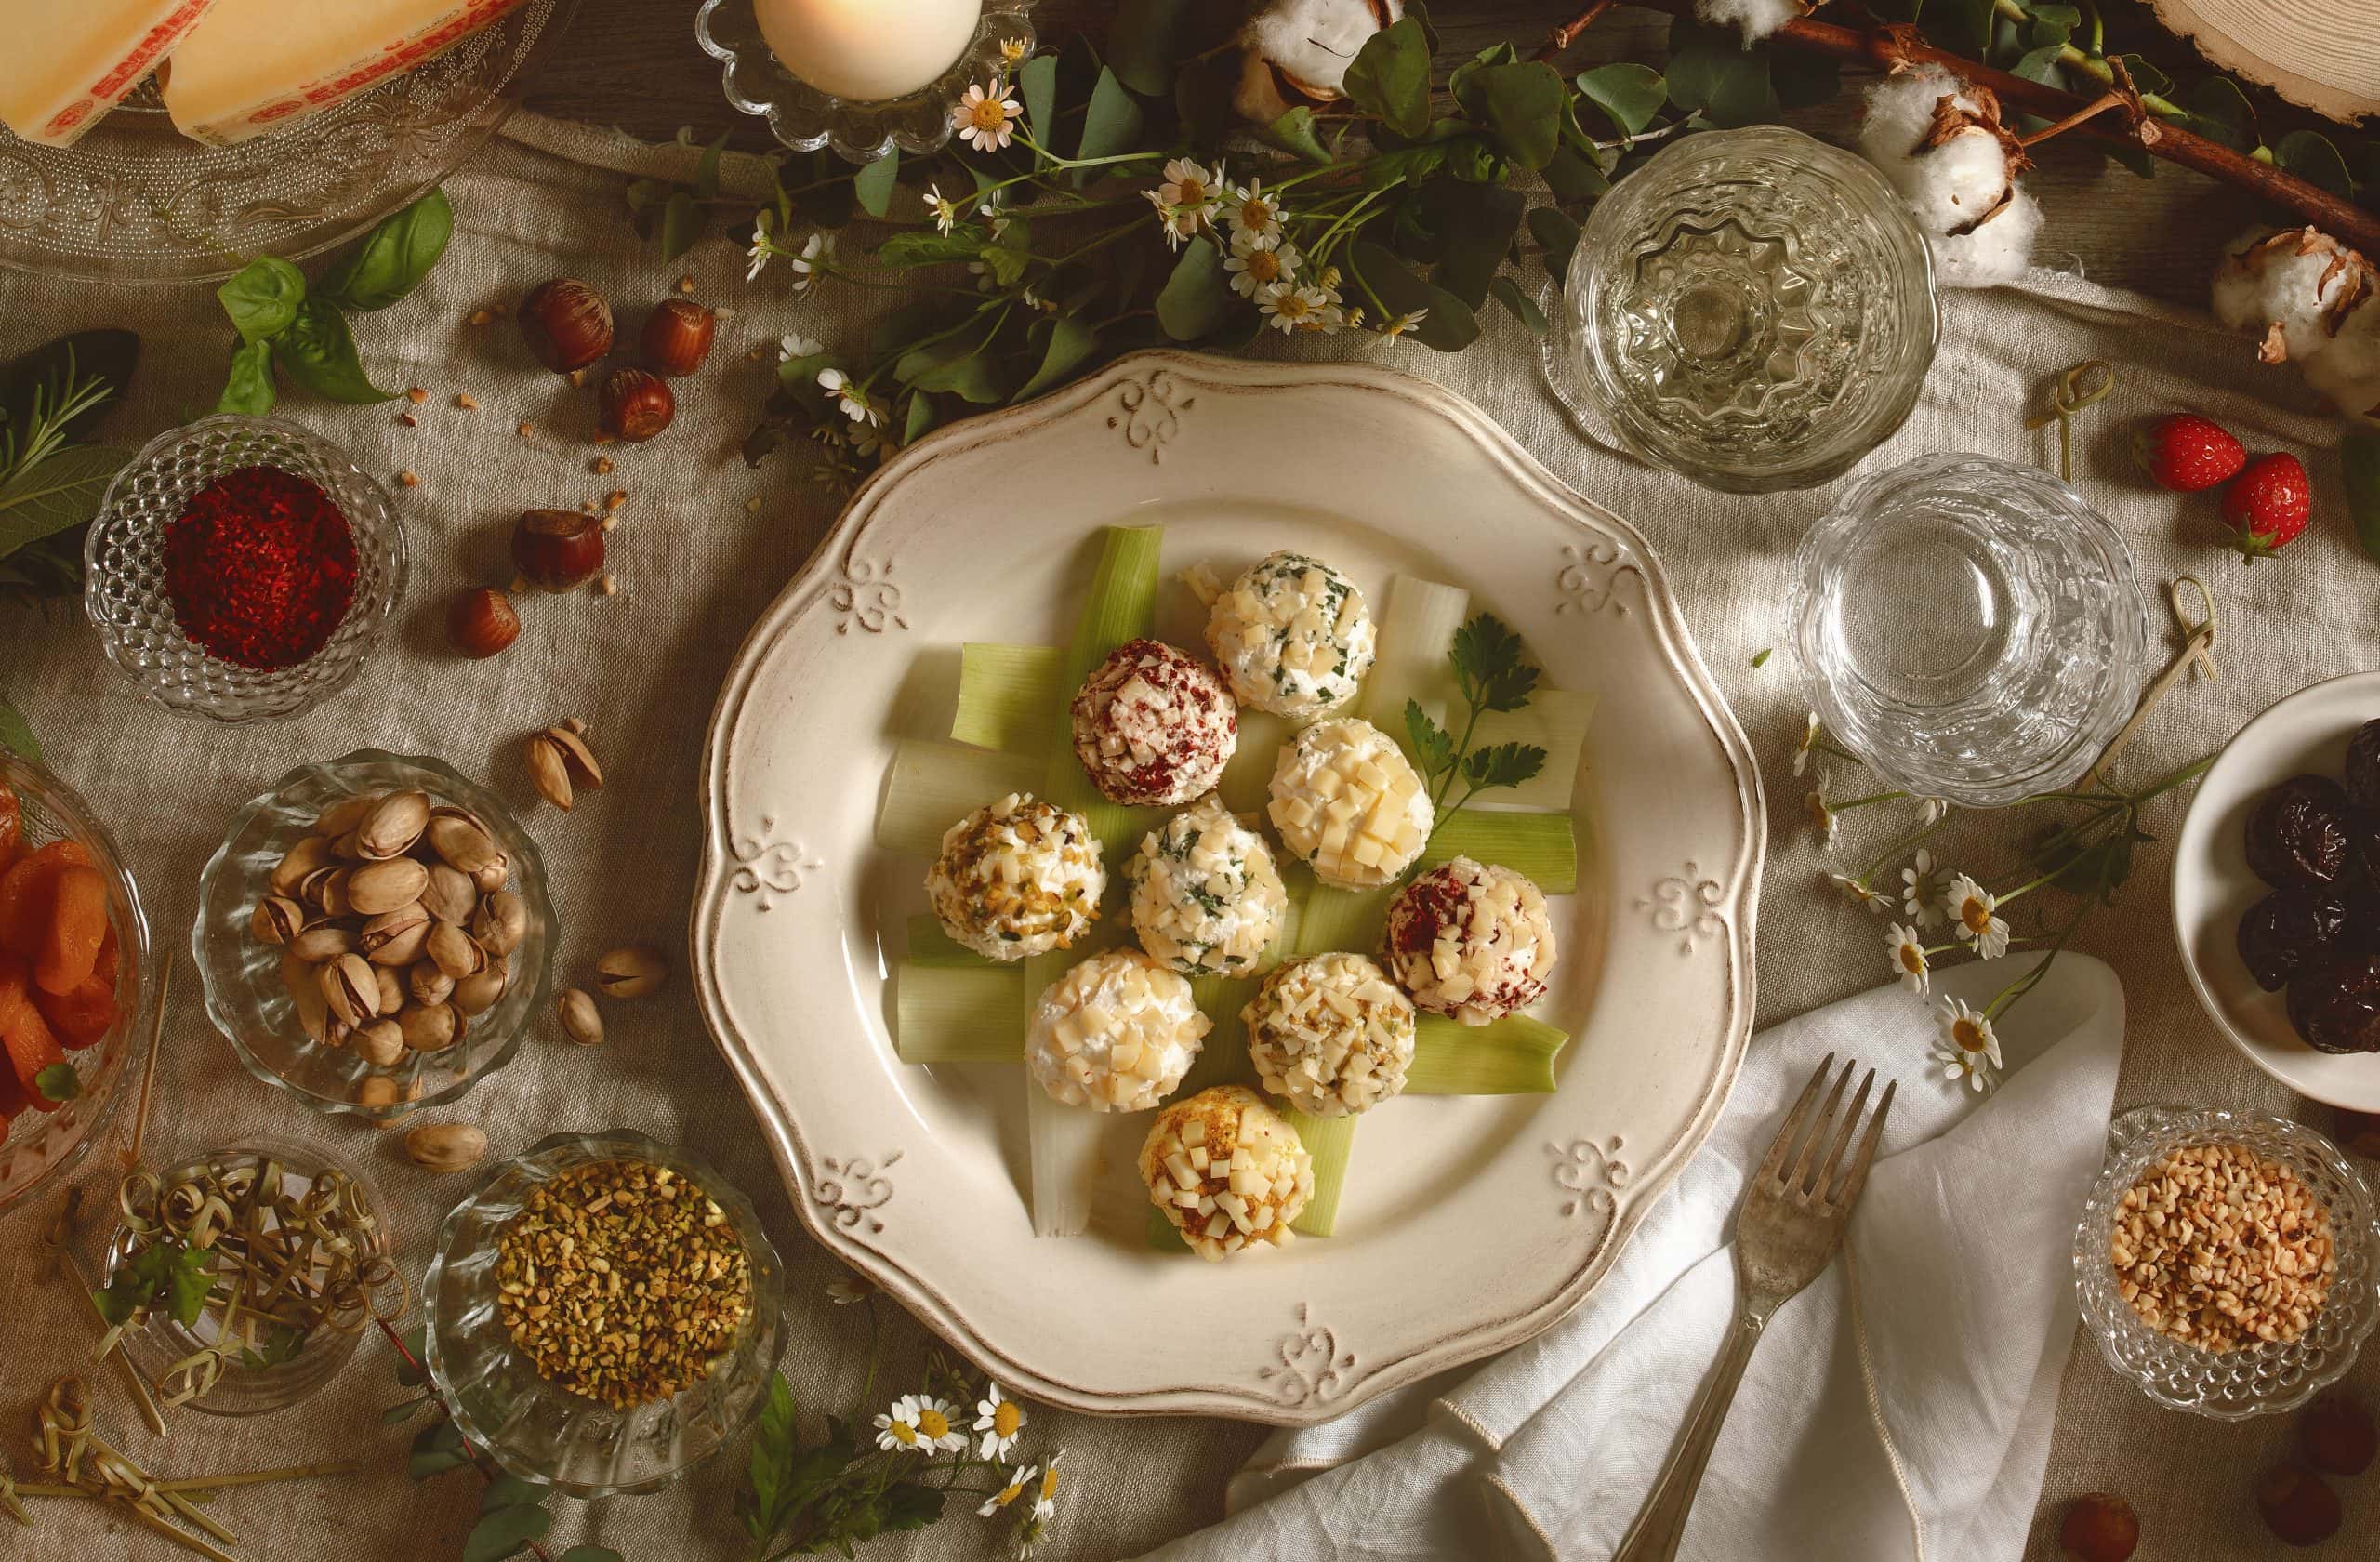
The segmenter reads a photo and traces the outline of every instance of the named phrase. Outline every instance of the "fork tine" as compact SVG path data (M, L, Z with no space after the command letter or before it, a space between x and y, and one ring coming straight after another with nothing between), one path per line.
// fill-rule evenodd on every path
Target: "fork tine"
M1834 1185L1846 1148L1859 1126L1865 1105L1876 1075L1871 1067L1863 1077L1848 1108L1840 1119L1840 1128L1824 1160L1804 1191L1811 1196L1821 1199L1828 1189Z
M1897 1080L1888 1082L1844 1181L1841 1193L1832 1202L1834 1206L1847 1211L1855 1203L1864 1185L1897 1089Z
M1768 1181L1779 1175L1785 1158L1797 1137L1805 1116L1819 1088L1831 1069L1834 1055L1831 1052L1823 1058L1779 1129L1767 1154L1755 1175L1755 1182Z
M1791 1173L1785 1178L1784 1186L1788 1192L1804 1189L1816 1150L1824 1144L1836 1120L1843 1095L1857 1064L1856 1059L1845 1059L1823 1108L1813 1122L1808 1138L1800 1147Z

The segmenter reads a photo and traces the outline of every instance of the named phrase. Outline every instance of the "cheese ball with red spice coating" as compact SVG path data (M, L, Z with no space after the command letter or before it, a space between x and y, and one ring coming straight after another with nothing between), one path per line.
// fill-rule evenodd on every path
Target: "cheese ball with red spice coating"
M1220 676L1207 666L1172 646L1149 639L1137 639L1117 647L1089 677L1071 703L1073 746L1088 774L1105 798L1123 804L1170 807L1184 805L1212 790L1236 748L1236 706Z
M1546 977L1557 960L1555 939L1542 892L1525 876L1505 867L1459 857L1410 882L1391 904L1384 938L1388 972L1421 1009L1449 1016L1464 1026L1483 1026L1534 1002L1546 993Z

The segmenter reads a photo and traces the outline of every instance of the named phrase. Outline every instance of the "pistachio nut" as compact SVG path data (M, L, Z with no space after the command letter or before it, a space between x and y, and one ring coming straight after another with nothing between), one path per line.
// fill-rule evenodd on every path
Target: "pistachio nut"
M297 900L285 896L272 895L260 900L252 920L252 933L261 942L275 946L286 945L305 929L306 908Z
M575 788L600 789L604 783L601 770L583 736L565 726L553 726L531 735L527 748L528 769L537 791L549 802L567 813L574 805Z
M475 886L482 894L493 894L506 887L510 878L508 855L499 850L493 859L481 868L472 871L471 876Z
M379 993L377 1013L382 1015L395 1015L404 1004L407 995L403 976L397 969L383 965L374 965L373 969Z
M302 880L298 892L299 898L324 916L342 917L351 913L348 885L352 869L345 865L334 865L316 869Z
M328 1015L327 1001L317 971L311 965L285 956L282 966L282 976L304 1033L310 1040L319 1043L324 1041Z
M345 1049L356 1034L356 1029L334 1016L327 1016L324 1023L324 1043L331 1048Z
M476 1126L459 1123L424 1124L410 1128L403 1137L403 1148L412 1161L434 1172L462 1172L479 1163L488 1149L487 1134Z
M417 790L393 792L379 801L356 825L356 853L365 860L381 861L397 857L409 851L421 837L430 818L431 804L428 793Z
M352 1039L353 1050L365 1064L375 1067L391 1067L403 1059L406 1044L403 1030L397 1019L378 1019L357 1029Z
M573 987L562 992L557 999L557 1012L562 1030L568 1040L577 1045L589 1046L600 1044L603 1039L603 1026L600 1013L593 998L582 989Z
M358 948L371 963L381 966L406 967L421 958L433 922L426 907L417 903L373 917L364 924L357 940Z
M346 885L346 895L355 915L374 917L416 904L429 885L429 869L420 862L403 857L367 864L353 870Z
M667 980L668 967L657 952L645 946L628 946L608 952L597 961L597 986L607 998L630 999L646 996L661 987Z
M285 896L298 895L299 886L309 874L333 864L330 841L319 836L308 836L297 843L273 869L270 877L271 886L274 894Z
M395 1079L386 1075L371 1075L363 1079L358 1087L355 1098L356 1105L369 1111L381 1112L396 1105L400 1098L400 1086ZM387 1126L385 1120L377 1126Z
M514 892L503 890L484 897L473 914L469 928L473 938L491 953L509 956L526 938L528 917L525 902Z
M464 923L469 921L480 899L480 892L469 877L448 864L439 862L429 865L430 881L421 902L433 917L451 922Z
M407 984L413 1001L425 1005L442 1004L449 1000L456 982L426 956L409 970Z
M413 1051L428 1052L441 1051L453 1044L461 1035L460 1016L450 1004L413 1005L402 1010L397 1017L403 1045Z
M484 970L488 961L488 952L471 937L465 928L456 923L440 921L434 924L427 935L425 953L440 971L458 982Z
M426 828L432 850L452 867L474 876L501 855L490 834L469 816L442 811L433 814Z
M322 964L355 951L353 936L346 928L329 922L319 922L306 928L290 940L286 947L291 954L310 964Z
M430 819L449 818L459 820L493 836L484 819L470 810L459 804L449 802L434 804L430 811Z
M332 852L337 858L351 864L364 859L359 841L358 830L350 829L345 833L333 839Z
M452 1005L464 1015L475 1017L493 1007L503 996L509 977L507 963L501 957L490 960L484 970L457 980L451 1001Z
M330 1013L343 1024L353 1026L367 1021L378 1013L381 994L377 971L359 955L348 952L324 967L319 983Z
M317 816L312 832L334 841L351 832L381 800L381 793L364 792L352 795L333 805Z

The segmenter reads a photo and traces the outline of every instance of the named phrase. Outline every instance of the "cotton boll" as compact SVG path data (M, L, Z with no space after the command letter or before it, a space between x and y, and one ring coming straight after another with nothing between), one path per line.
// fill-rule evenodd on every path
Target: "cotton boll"
M1717 26L1731 26L1740 30L1748 43L1765 39L1791 21L1805 15L1812 7L1800 0L1697 0L1696 10L1702 21Z
M1956 99L1964 84L1938 66L1927 66L1885 76L1869 93L1858 141L1860 152L1897 185L1909 170L1899 165L1908 164L1932 126L1937 102L1947 94Z
M2307 382L2332 400L2346 415L2380 428L2380 299L2368 298L2347 314L2337 334L2300 364Z
M1277 0L1250 18L1239 37L1242 47L1250 56L1262 60L1284 77L1287 93L1325 102L1342 96L1346 68L1371 35L1402 18L1402 0Z
M1937 275L1944 285L1966 288L1985 288L2012 282L2023 274L2042 225L2043 212L2037 200L2020 186L2013 186L2009 200L1998 212L1965 234L1928 236L1937 264Z
M1984 287L2012 280L2022 272L2041 227L2042 211L2015 180L2031 164L2014 136L2001 122L1997 98L1988 90L1972 86L1944 69L1930 66L1890 75L1871 90L1859 138L1859 151L1893 185L1933 245L1938 279L1947 286Z
M1901 162L1910 176L1895 183L1922 228L1930 234L1947 234L1977 223L2003 203L2012 189L2006 156L1999 140L1985 129L1971 127L1960 131L1940 145Z
M2213 279L2210 302L2225 324L2260 336L2259 358L2268 364L2309 357L2326 349L2344 310L2371 289L2371 269L2358 253L2309 226L2296 230L2254 229L2229 244Z

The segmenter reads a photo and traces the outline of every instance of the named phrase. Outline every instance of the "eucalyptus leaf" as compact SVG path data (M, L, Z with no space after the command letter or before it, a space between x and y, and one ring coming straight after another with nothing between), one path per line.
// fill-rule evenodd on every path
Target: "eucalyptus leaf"
M1512 314L1533 333L1543 335L1549 327L1549 322L1539 305L1524 293L1510 276L1500 275L1491 282L1488 292Z
M1521 192L1505 186L1467 183L1451 179L1437 179L1421 191L1425 212L1443 240L1442 256L1431 280L1475 311L1485 303L1489 285L1502 265L1521 226L1527 201Z
M1618 62L1585 71L1574 79L1579 94L1601 109L1622 133L1633 136L1646 130L1668 100L1668 85L1660 73L1641 63Z
M43 756L40 745L24 717L5 696L0 696L0 748L38 763Z
M917 1481L902 1481L892 1486L885 1493L885 1506L881 1528L887 1531L917 1529L930 1526L942 1516L945 1497L944 1489Z
M2155 62L2137 53L2124 53L2114 57L2123 62L2136 90L2147 96L2171 97L2175 85L2168 74ZM2238 88L2232 86L2233 95L2238 97Z
M483 1515L467 1536L461 1554L462 1562L497 1562L515 1554L530 1542L543 1538L551 1529L552 1516L539 1505L502 1507Z
M417 1324L407 1329L399 1338L403 1353L396 1364L395 1374L401 1385L411 1387L424 1387L426 1379L416 1364L425 1359L427 1325Z
M1400 184L1419 184L1446 163L1448 156L1448 143L1441 141L1423 143L1378 154L1364 164L1362 172L1365 187L1369 190L1387 190Z
M272 373L272 344L269 339L240 344L232 351L227 383L215 409L216 413L259 417L271 413L278 399Z
M1056 119L1059 60L1055 54L1038 54L1024 62L1018 71L1017 86L1029 131L1034 140L1046 148L1052 143Z
M130 459L132 452L102 445L67 445L0 484L0 557L41 539L95 519L108 484Z
M1601 167L1575 148L1562 147L1541 170L1547 185L1559 201L1580 202L1597 199L1611 189L1609 179Z
M900 232L887 238L873 251L876 259L888 266L903 268L975 258L985 245L988 234L983 227L962 221L947 236L930 229Z
M884 155L864 165L853 178L854 198L861 209L870 217L881 219L889 217L895 192L900 153L897 146L887 150Z
M1559 143L1561 120L1567 102L1562 76L1551 66L1537 60L1485 67L1472 78L1464 106L1478 105L1479 116L1491 127L1501 149L1516 165L1533 170L1543 167Z
M1220 250L1213 245L1194 241L1183 252L1154 303L1157 321L1167 336L1176 341L1192 342L1215 331L1229 312L1232 298Z
M1189 0L1119 0L1107 37L1107 62L1124 85L1145 98L1163 98L1171 89L1174 69L1183 52L1181 42L1189 9Z
M2349 513L2367 556L2380 561L2380 432L2358 427L2342 434L2339 452ZM0 706L0 719L7 714L5 706ZM0 732L0 741L6 741L6 732Z
M1538 205L1528 212L1527 220L1530 232L1543 250L1543 263L1557 285L1563 283L1581 232L1581 224L1554 207Z
M716 201L721 193L721 167L727 134L723 132L707 145L697 163L694 182L695 195L706 201Z
M2346 200L2354 200L2355 185L2344 158L2335 144L2319 132L2300 128L2283 135L2272 148L2281 168Z
M1461 300L1444 289L1423 282L1385 248L1371 241L1359 239L1348 248L1350 265L1365 289L1392 316L1409 316L1427 311L1411 335L1422 344L1443 351L1460 351L1477 337L1479 328L1474 312Z
M905 447L914 443L934 428L938 421L938 414L931 396L921 392L911 395L900 443Z
M451 1421L443 1418L416 1436L409 1452L408 1472L412 1479L419 1480L469 1463L460 1432Z
M480 1509L483 1515L505 1507L540 1503L553 1494L553 1488L505 1473L490 1480L482 1494Z
M141 350L140 337L126 329L102 328L72 333L28 351L0 368L0 431L13 430L21 442L38 397L54 407L72 380L99 380L108 387L105 394L64 425L63 433L70 443L88 440L109 409L120 400L137 370Z
M701 239L706 223L705 209L691 192L681 190L670 194L663 208L661 229L661 251L664 261L674 261L692 249Z
M1260 129L1260 138L1274 146L1316 165L1327 165L1334 159L1319 139L1312 108L1299 104Z
M1367 39L1346 69L1343 89L1348 99L1359 108L1382 119L1399 134L1412 139L1423 135L1430 124L1431 54L1421 20L1408 15Z
M385 1409L381 1416L381 1425L387 1426L399 1424L411 1418L430 1402L427 1396L401 1401Z
M1078 157L1085 162L1134 151L1141 143L1144 121L1144 110L1110 67L1102 67L1087 107ZM1098 169L1077 169L1076 184L1080 185Z
M1935 46L1969 59L1981 59L1990 46L1996 0L1928 0L1924 13L1926 36Z
M325 300L311 298L301 307L289 327L274 339L275 359L300 385L327 399L350 404L373 404L392 399L394 392L384 391L372 385L364 371L344 314Z
M1514 63L1519 59L1515 46L1505 41L1478 51L1473 59L1456 67L1448 75L1447 90L1460 103L1465 101L1472 79L1483 69Z
M2184 102L2190 114L2189 126L2199 133L2241 152L2253 152L2261 142L2254 109L2238 85L2224 76L2210 76L2192 86Z
M291 325L308 294L304 276L293 264L276 258L267 257L250 262L218 287L217 298L243 340L252 344L274 337Z
M1062 382L1094 351L1098 339L1093 327L1074 317L1064 316L1051 320L1050 337L1037 371L1010 399L1013 402L1024 402Z
M1002 400L1006 390L996 365L979 344L970 344L962 339L911 351L896 362L893 374L901 382L920 390L954 392L971 403L986 405Z
M1680 107L1704 115L1714 126L1731 128L1778 118L1782 107L1771 77L1770 52L1765 46L1744 46L1739 33L1730 27L1712 27L1681 15L1673 24L1666 77L1672 99Z
M370 312L390 307L410 294L443 254L453 232L454 210L441 189L434 189L383 220L321 278L311 292L344 308Z

